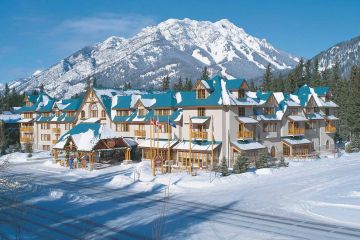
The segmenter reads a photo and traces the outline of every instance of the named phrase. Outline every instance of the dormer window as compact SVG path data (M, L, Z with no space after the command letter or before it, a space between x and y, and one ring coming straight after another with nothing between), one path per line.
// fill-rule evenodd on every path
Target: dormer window
M69 112L67 112L67 116L70 117L71 117L75 116L75 112L71 111Z
M85 111L83 109L81 112L81 119L84 119L85 117Z
M117 110L116 113L117 116L129 116L129 110Z
M49 117L50 115L50 113L46 112L47 113L43 113L44 118L45 117Z
M101 113L101 118L106 118L106 114L105 110L102 110Z
M264 110L264 114L266 115L270 115L275 114L275 109L272 107L265 107Z
M198 89L197 92L197 98L200 99L205 99L206 97L206 90L204 89Z
M155 111L155 115L160 116L169 116L170 114L170 110L168 109L156 109Z
M25 107L31 107L32 105L33 104L29 101L26 101L25 105L27 106Z
M94 104L91 104L89 108L90 108L90 117L93 118L97 118L98 116L98 111L97 104L93 103Z
M58 117L60 117L61 113L59 110L56 110L55 112L55 116Z
M145 114L145 109L139 109L138 112L138 116L144 116Z
M244 98L245 96L245 90L243 89L239 89L238 92L238 96L239 100L240 98Z

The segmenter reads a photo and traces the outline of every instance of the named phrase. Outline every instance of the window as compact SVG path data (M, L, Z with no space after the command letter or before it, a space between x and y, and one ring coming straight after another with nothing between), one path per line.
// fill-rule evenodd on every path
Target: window
M205 108L198 108L197 111L198 116L205 116L206 115Z
M170 114L170 110L168 109L156 109L155 111L155 115L160 116L169 116Z
M90 117L93 118L97 118L98 116L98 110L97 105L98 104L94 103L90 105Z
M101 118L106 118L106 114L105 110L102 110L101 113Z
M43 112L43 117L49 117L50 115L50 113L48 112L44 113Z
M33 113L26 113L24 114L25 118L29 119L33 118Z
M245 108L243 107L239 107L238 111L238 115L241 116L245 116Z
M277 130L277 124L275 123L264 123L263 126L263 131L266 132L276 132Z
M290 147L288 145L284 144L283 145L283 155L285 156L289 156L290 154Z
M50 134L41 134L40 136L42 141L50 141Z
M307 114L311 114L315 112L313 107L308 107L307 106L306 111Z
M271 115L275 113L275 111L273 107L264 107L264 114L267 115Z
M116 116L129 116L130 111L128 110L116 110Z
M116 124L116 131L121 132L129 132L129 125L125 123L119 123L121 124Z
M310 122L305 122L305 129L315 129L315 122L313 121L308 121Z
M67 116L70 117L71 117L75 116L75 112L73 111L69 111L68 113L67 111Z
M27 106L25 107L31 107L32 105L33 104L29 101L26 101L25 105Z
M168 124L163 124L165 125L161 125L160 132L163 133L168 133L170 129Z
M145 109L139 109L138 112L139 117L140 116L144 116L145 114Z
M56 117L60 117L61 113L59 110L56 110L55 115Z
M245 96L245 90L243 89L239 89L238 92L238 98L244 98Z
M83 109L81 112L81 119L84 119L85 117L85 111Z
M325 108L325 114L328 115L329 115L329 108Z
M41 129L45 130L50 129L50 124L48 123L41 123L40 125Z
M65 130L69 130L70 128L70 123L66 123L65 126Z
M197 91L197 98L200 99L205 99L206 91L205 89L200 89L198 90Z
M45 151L49 151L50 149L50 145L43 145L43 150Z

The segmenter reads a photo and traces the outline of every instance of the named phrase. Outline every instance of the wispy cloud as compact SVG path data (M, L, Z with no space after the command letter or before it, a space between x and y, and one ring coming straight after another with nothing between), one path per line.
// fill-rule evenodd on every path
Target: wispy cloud
M128 15L124 16L111 13L103 13L95 16L73 19L68 19L62 22L51 31L49 35L58 36L63 39L57 43L59 50L72 51L77 50L82 47L102 41L111 36L119 36L127 38L132 36L145 27L156 23L156 19L150 16L136 15Z

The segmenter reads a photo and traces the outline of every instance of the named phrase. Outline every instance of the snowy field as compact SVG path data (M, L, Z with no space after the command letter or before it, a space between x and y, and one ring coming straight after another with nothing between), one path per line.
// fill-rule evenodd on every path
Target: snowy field
M207 172L198 172L197 176L181 173L152 177L149 162L108 167L91 172L84 170L71 170L52 164L47 153L35 153L32 160L26 160L26 154L16 153L4 156L0 159L7 158L11 163L8 169L0 174L16 178L22 186L16 193L0 192L0 199L3 203L0 212L0 239L14 238L15 230L25 239L360 239L360 154L345 154L338 158L324 158L312 161L290 162L290 167L278 169L264 169L239 175L231 175L227 177L214 176Z

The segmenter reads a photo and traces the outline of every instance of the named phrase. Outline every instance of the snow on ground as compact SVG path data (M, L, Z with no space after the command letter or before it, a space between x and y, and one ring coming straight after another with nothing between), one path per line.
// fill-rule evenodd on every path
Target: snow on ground
M22 196L25 202L39 207L50 208L54 211L95 222L100 226L87 233L86 237L98 239L113 234L113 230L105 229L114 227L151 238L154 233L154 223L162 216L164 195L167 188L170 195L168 209L166 213L166 227L163 231L164 238L175 239L186 238L223 239L335 239L330 230L320 234L311 228L297 234L293 223L289 228L284 225L276 226L277 222L262 222L262 220L231 214L248 210L252 214L270 214L276 217L303 219L310 221L360 228L360 153L357 154L345 154L339 158L324 158L317 160L293 161L288 168L272 169L261 169L238 175L223 177L204 171L196 171L196 177L184 172L154 176L151 175L150 163L146 161L132 164L106 167L92 172L78 169L72 170L52 164L50 160L43 163L14 165L11 169L14 173L31 174L34 180L26 184L26 190ZM138 237L126 235L130 233L116 231L116 237L133 238ZM10 155L10 161L17 162L22 155L19 153ZM336 239L351 239L342 235ZM58 223L60 227L65 229L69 227ZM73 234L84 234L77 231L73 230ZM0 226L0 233L6 231ZM39 216L36 221L42 221Z
M32 153L32 157L28 157L28 153L15 152L10 154L4 155L0 157L0 162L6 160L7 160L11 163L23 163L31 161L46 160L52 159L52 157L48 151L40 151Z

